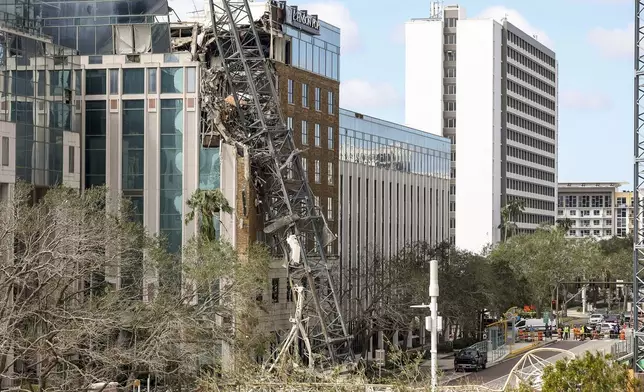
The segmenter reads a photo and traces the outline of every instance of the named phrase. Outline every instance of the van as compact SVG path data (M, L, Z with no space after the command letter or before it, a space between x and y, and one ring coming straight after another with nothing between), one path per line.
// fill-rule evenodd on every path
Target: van
M525 331L529 331L531 328L535 331L545 331L546 325L542 319L522 319L517 322L515 326L517 330Z

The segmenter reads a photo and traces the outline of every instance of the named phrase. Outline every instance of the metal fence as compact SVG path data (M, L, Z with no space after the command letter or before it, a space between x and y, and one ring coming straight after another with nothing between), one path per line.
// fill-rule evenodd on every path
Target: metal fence
M474 344L467 348L488 353L488 362L496 362L504 357L509 354L509 347L504 341L502 345L495 345L493 342L485 340ZM496 347L493 349L491 348Z
M616 342L611 347L611 356L616 359L620 358L631 353L633 349L633 344L632 339L628 339Z

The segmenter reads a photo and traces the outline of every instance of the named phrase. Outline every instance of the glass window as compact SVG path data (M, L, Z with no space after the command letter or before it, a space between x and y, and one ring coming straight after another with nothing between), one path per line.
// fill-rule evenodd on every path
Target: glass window
M123 71L123 94L145 94L145 88L144 69L140 68L134 68L130 69L124 68Z
M327 96L328 112L330 115L334 114L334 95L332 91L329 91Z
M294 103L293 92L293 80L289 79L288 80L288 102L289 104L293 104Z
M327 129L328 135L328 149L331 150L334 148L334 134L333 127L328 127L328 131Z
M157 68L148 68L147 70L148 84L148 93L153 94L157 93Z
M186 68L186 92L189 93L195 93L196 91L196 68L194 67L190 67Z
M67 70L62 70L58 71L50 71L50 94L56 96L63 96L63 91L70 90L71 82L71 71Z
M87 69L85 75L86 95L105 95L107 82L106 77L106 70L91 70Z
M29 70L30 71L13 71L13 88L12 90L15 95L21 96L25 96L30 97L34 95L34 91L33 76L34 76L33 71Z
M304 83L302 83L302 106L306 108L308 108L308 85Z
M321 145L320 129L320 125L319 124L315 124L314 127L314 141L315 147L320 147Z
M122 130L122 188L125 190L143 189L144 182L144 140L145 118L145 109L144 100L123 100Z
M2 137L1 158L2 162L2 166L9 166L9 137L5 136Z
M329 197L327 199L327 218L329 221L333 221L334 220L333 207L333 198Z
M316 111L320 111L320 93L321 95L320 88L315 87L314 98L314 103L315 109Z
M106 162L106 100L99 101L85 101L86 110L85 123L85 187L100 186L105 184Z
M161 104L161 113L160 117L161 133L160 147L161 151L160 196L160 233L167 238L168 251L173 252L180 252L182 241L183 183L183 135L184 131L183 124L183 99L162 99ZM180 83L183 83L183 78L179 78Z
M306 120L302 120L301 126L302 138L302 144L304 145L308 145L308 125Z
M117 69L110 69L109 72L109 84L110 86L109 93L113 95L119 94L119 70Z
M334 183L334 167L333 162L328 162L328 166L327 170L328 182L327 180L328 185L333 185Z
M68 173L75 173L75 150L74 146L68 146Z
M321 183L320 160L315 160L314 164L315 176L315 183Z
M45 96L46 94L46 83L47 85L46 76L46 71L38 71L37 73L38 77L37 84L37 95L40 96Z
M292 130L293 130L293 118L291 117L287 117L287 129Z
M161 93L183 93L183 68L161 68Z

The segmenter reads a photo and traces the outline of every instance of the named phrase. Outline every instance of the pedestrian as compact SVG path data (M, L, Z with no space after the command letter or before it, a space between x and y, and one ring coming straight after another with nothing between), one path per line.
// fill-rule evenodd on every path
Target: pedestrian
M563 331L561 327L558 327L558 333L559 341L562 341L563 339Z
M569 327L567 324L564 328L564 340L569 340Z

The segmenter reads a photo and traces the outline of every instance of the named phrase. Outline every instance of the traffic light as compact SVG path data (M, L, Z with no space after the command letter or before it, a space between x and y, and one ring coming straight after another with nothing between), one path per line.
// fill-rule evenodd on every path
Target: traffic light
M551 303L551 310L556 310L556 304L557 304L556 300L552 300Z

